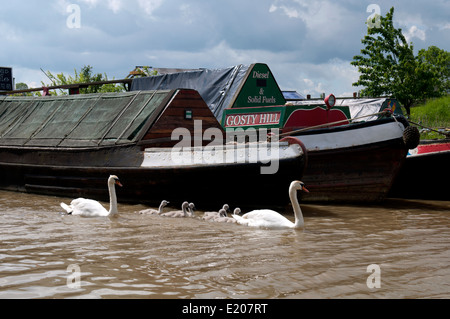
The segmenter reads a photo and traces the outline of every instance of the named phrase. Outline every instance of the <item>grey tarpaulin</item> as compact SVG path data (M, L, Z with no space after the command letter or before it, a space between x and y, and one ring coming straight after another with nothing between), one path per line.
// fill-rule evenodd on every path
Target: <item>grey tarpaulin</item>
M221 69L203 69L187 71L133 79L131 87L131 91L142 90L163 90L183 88L188 89L192 89L197 90L220 123L222 119L223 110L230 107L234 97L240 86L245 79L245 76L250 66L238 65Z
M336 105L345 105L350 107L351 118L355 118L362 117L377 113L383 111L385 108L392 107L392 102L396 102L398 107L395 107L394 113L403 115L400 105L395 99L385 98L363 98L353 99L349 98L347 99L338 99ZM374 115L374 116L362 119L360 121L368 121L377 119L380 115Z
M356 121L365 121L376 120L380 115L374 115L370 117L365 117L374 114L382 111L388 107L392 107L392 103L396 103L395 111L394 113L403 115L400 105L395 99L387 98L360 98L356 99L348 98L337 98L336 106L348 106L350 113L352 119L362 118ZM303 100L299 101L288 101L295 105L311 105L313 104L324 105L323 100Z

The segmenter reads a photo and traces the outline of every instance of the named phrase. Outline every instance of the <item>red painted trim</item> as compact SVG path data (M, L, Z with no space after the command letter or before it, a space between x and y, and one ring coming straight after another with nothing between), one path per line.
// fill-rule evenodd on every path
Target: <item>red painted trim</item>
M347 120L347 121L340 124L335 124L331 126L337 126L346 124L350 124L344 112L338 109L326 110L320 107L317 107L309 110L303 109L299 109L292 112L289 117L286 121L284 127L284 131L287 131L300 128L307 127L315 126L338 121Z
M447 143L443 143L423 144L419 144L418 149L418 153L416 154L422 154L435 152L446 151L450 150L450 142L445 142Z

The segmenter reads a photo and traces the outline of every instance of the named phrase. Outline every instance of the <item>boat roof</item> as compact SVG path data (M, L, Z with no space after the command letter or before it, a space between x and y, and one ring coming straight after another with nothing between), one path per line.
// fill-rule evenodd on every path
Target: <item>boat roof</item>
M138 91L118 93L110 93L58 96L34 97L0 96L0 146L78 147L104 146L135 143L141 138L156 119L157 115L168 102L175 90L156 90L154 91Z
M217 119L221 119L223 109L229 107L235 94L240 88L241 83L245 80L249 65L239 65L231 67L218 69L205 69L191 70L133 79L131 87L131 91L138 90L163 90L179 88L188 88L198 91L209 107Z
M131 91L136 90L154 90L184 88L197 90L218 121L222 121L224 109L236 107L248 107L282 105L286 103L285 99L272 73L267 65L262 63L257 63L249 65L239 65L218 69L198 69L133 79L131 86Z

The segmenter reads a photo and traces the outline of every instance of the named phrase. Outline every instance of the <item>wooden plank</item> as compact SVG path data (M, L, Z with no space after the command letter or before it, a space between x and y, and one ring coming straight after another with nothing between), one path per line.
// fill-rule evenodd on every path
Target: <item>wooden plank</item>
M223 129L219 122L216 119L212 112L203 100L197 91L191 90L180 90L158 119L147 132L142 140L143 144L147 140L149 144L155 145L150 141L153 139L157 139L170 140L173 131L178 128L187 128L191 133L192 137L194 134L194 129L195 121L198 120L202 121L202 135L207 128L218 128L223 134ZM185 119L185 110L192 110L192 119ZM178 140L171 142L164 142L164 145L174 146L178 141ZM211 141L206 141L205 145L210 142Z
M302 195L305 202L312 201L354 202L369 201L378 201L385 198L405 158L407 150L403 146L401 141L392 140L381 143L338 150L320 151L315 152L313 151L308 152L308 164L305 169L304 175L302 180L307 186L311 193Z

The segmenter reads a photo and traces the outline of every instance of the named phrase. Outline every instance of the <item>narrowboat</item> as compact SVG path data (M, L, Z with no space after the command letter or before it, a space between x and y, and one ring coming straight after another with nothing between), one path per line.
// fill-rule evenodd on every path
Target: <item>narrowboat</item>
M106 182L109 175L113 174L119 177L124 187L117 188L118 202L141 203L155 205L166 199L174 206L184 201L192 201L200 208L212 206L219 207L225 203L242 206L257 204L272 206L282 206L289 203L287 190L292 179L301 179L307 155L302 143L296 139L289 138L274 142L255 140L238 144L229 137L197 91L190 89L174 89L76 95L31 97L17 96L0 96L0 189L68 197L86 197L105 201L109 198Z
M421 140L419 145L415 148L409 151L404 164L400 171L398 177L395 181L390 193L390 197L413 199L438 200L443 200L448 201L450 197L446 183L450 178L450 171L448 166L450 162L450 138L429 140Z
M348 106L359 102L337 103L333 95L326 96L325 100L298 101L286 99L269 67L265 64L257 63L246 66L240 65L223 69L209 70L205 69L167 74L151 77L133 79L131 90L169 88L180 85L198 90L226 132L244 132L264 129L271 130L280 138L289 136L297 138L304 144L308 154L308 161L303 174L303 180L311 192L304 194L302 200L309 201L342 202L380 201L386 197L406 157L409 148L417 147L417 137L405 133L409 124L402 114L398 102L393 99L385 99L381 102L371 103L377 107L368 113L364 105L352 117L352 109Z

